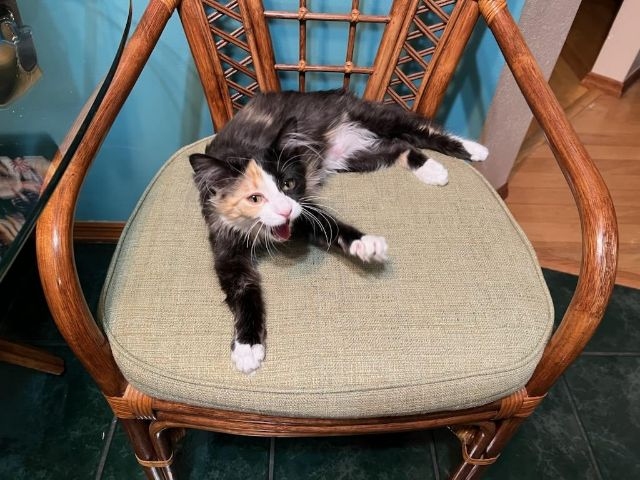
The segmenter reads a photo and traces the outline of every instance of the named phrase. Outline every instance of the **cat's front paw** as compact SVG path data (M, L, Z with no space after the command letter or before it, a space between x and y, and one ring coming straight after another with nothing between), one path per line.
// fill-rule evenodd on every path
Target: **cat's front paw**
M364 235L358 240L352 242L349 248L349 253L354 256L356 256L365 262L375 261L378 262L384 262L387 258L387 244L385 238L383 237L372 235Z
M486 160L489 154L488 148L481 144L474 141L469 140L465 139L461 139L461 143L465 149L469 154L469 159L472 161L482 161Z
M255 345L246 344L235 341L231 355L231 357L237 369L242 372L248 374L255 372L261 365L265 357L265 349L263 344L253 344Z
M445 186L448 182L448 171L443 165L432 159L427 159L423 165L414 171L414 173L420 180L429 185Z

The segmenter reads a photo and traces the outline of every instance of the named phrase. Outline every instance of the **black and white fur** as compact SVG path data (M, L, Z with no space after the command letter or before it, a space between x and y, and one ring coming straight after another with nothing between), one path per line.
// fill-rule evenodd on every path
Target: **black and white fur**
M411 170L423 182L430 185L447 185L449 172L440 163L426 156L422 149L429 149L466 160L482 161L487 158L488 150L480 144L445 133L428 119L393 106L365 101L343 91L308 93L289 92L259 94L227 124L208 146L205 154L195 154L190 157L199 191L204 216L209 227L216 271L228 305L234 316L235 333L232 345L232 360L239 370L249 374L259 368L265 356L265 312L254 253L257 248L269 249L276 243L287 241L292 235L330 246L337 245L346 253L367 262L383 262L387 257L387 244L383 237L368 235L340 221L318 203L318 192L328 175L338 172L368 172L398 164Z

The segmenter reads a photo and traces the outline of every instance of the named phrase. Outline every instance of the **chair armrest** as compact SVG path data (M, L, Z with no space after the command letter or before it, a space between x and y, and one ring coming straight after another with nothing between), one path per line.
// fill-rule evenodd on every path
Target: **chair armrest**
M527 388L530 395L543 395L563 372L578 356L594 333L603 315L614 286L617 261L618 235L616 216L609 192L599 172L578 137L544 78L525 42L515 22L508 11L504 0L478 0L479 7L497 41L526 101L547 137L549 143L574 197L580 215L582 236L582 258L578 284L575 293L559 327L553 335Z
M83 138L39 219L36 232L37 259L41 280L50 310L58 328L69 345L97 383L106 396L117 396L123 393L126 383L113 358L108 341L94 320L87 305L78 279L73 250L73 229L76 204L83 181L96 154L138 77L176 5L177 0L151 0L132 37L125 48L111 84L86 131ZM52 171L54 175L70 148L94 94L86 105L54 158Z

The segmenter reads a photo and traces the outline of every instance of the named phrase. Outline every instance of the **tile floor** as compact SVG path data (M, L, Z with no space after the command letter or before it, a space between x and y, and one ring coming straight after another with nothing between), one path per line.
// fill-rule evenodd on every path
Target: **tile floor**
M0 287L0 336L40 346L65 358L67 369L63 376L57 377L0 363L0 480L42 479L51 480L99 479L108 480L143 479L122 431L114 420L103 398L64 343L49 319L27 251L26 259ZM640 291L618 287L603 324L583 355L568 371L488 473L487 479L640 479ZM200 480L214 479L343 480L445 479L460 454L457 442L446 430L382 436L317 439L275 439L247 438L193 431L186 436L175 462L181 479ZM78 266L90 306L95 309L104 275L114 247L109 245L78 245L76 253ZM566 307L575 284L575 277L546 270L546 275L559 317Z

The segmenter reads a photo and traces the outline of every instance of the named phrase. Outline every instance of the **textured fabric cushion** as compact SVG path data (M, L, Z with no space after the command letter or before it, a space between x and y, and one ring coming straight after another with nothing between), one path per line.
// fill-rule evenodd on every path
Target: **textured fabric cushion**
M147 190L125 230L111 266L102 299L103 324L116 360L128 380L139 390L156 397L199 405L291 416L354 417L407 414L463 408L487 403L520 389L532 374L550 333L553 319L552 303L531 247L495 192L475 170L460 160L437 156L450 170L450 184L445 187L426 186L405 169L394 168L366 175L344 174L332 177L324 191L326 202L344 219L368 233L386 236L390 260L384 265L365 265L340 253L304 245L290 245L260 264L267 307L267 356L262 368L250 377L235 370L229 357L233 323L213 270L213 262L187 155L205 149L206 139L181 149L169 160Z

